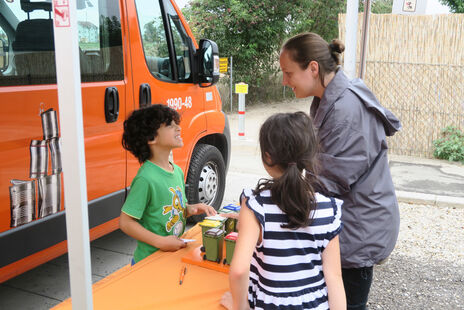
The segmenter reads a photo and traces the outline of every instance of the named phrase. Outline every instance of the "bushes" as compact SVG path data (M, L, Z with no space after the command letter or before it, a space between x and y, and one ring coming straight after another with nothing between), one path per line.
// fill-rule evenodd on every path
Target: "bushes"
M446 159L450 161L458 161L464 164L464 133L454 126L448 126L442 130L442 138L432 141L435 148L434 153L434 157L441 159Z

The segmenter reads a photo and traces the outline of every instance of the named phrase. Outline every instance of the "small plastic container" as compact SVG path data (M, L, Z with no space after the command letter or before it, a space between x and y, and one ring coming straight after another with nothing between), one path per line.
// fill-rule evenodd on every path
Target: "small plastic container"
M233 204L229 204L227 205L222 207L223 210L226 210L231 211L237 213L240 211L241 207L240 205ZM224 213L226 213L225 211Z
M206 231L212 228L219 228L222 224L221 222L213 220L204 219L203 221L199 223L202 229L202 235L204 235Z
M224 260L224 264L231 264L232 259L238 234L237 232L232 232L228 234L227 235L224 239L225 239L226 251L226 257Z
M207 260L219 263L222 261L223 253L224 234L224 230L217 228L211 228L205 232L203 238L204 242L203 245L205 249L205 254L203 258Z
M238 205L233 204L229 204L229 205L224 206L217 212L220 213L226 213L224 214L231 213L239 213L241 207ZM237 232L237 219L227 218L225 225L226 234L230 233L231 232Z
M227 218L223 217L219 215L213 215L215 216L210 216L205 218L205 220L215 221L219 221L221 224L220 228L224 230L225 229L225 225Z

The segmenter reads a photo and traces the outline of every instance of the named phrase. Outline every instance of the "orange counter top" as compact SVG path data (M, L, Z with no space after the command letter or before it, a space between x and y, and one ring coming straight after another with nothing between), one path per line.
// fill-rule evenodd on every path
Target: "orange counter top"
M201 228L197 224L184 234L183 238L196 239L196 241L189 243L187 247L176 252L165 252L159 251L146 258L133 266L128 265L96 283L92 286L94 309L116 309L120 310L127 309L199 309L203 310L216 309L224 309L219 303L222 295L229 289L227 274L198 266L188 264L183 284L179 286L179 279L182 267L186 264L181 261L182 257L197 247L201 245ZM72 309L71 298L51 309Z

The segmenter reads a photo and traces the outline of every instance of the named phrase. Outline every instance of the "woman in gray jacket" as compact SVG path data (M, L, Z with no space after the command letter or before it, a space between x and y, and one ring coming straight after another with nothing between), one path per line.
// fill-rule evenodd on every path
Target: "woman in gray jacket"
M283 84L291 87L297 98L314 97L310 109L310 113L317 131L320 144L319 164L320 168L317 174L322 185L317 191L343 199L342 214L343 227L340 237L342 272L347 299L348 309L365 309L372 280L373 265L382 262L389 256L395 245L399 230L399 211L388 163L386 136L391 136L402 127L399 121L390 111L382 107L374 95L360 79L349 80L339 67L340 55L344 50L343 42L334 39L330 45L318 35L314 33L303 33L290 39L283 45L280 56L280 64L283 75Z

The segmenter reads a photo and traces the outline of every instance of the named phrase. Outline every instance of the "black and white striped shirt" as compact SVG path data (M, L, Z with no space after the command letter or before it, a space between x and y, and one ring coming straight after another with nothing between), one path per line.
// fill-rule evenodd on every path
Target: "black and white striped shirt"
M320 194L316 193L317 208L314 212L313 220L310 226L296 229L282 228L281 225L288 223L287 215L276 205L272 203L269 189L255 196L249 188L242 192L241 199L247 198L246 206L253 211L261 226L262 232L262 242L256 247L251 261L248 297L251 309L329 309L328 303L327 290L322 269L322 252L328 244L341 230L341 200L326 197Z

